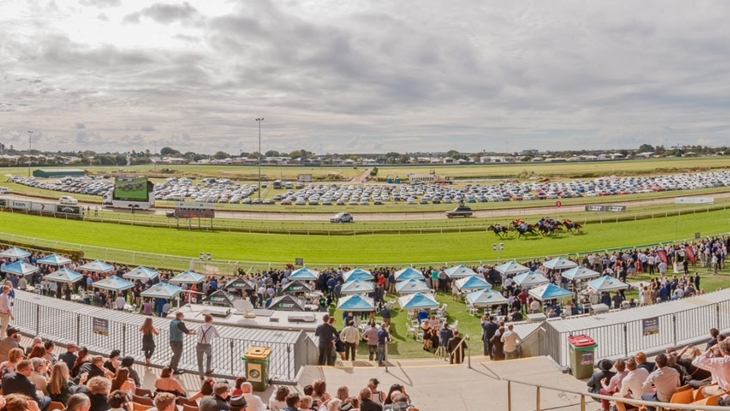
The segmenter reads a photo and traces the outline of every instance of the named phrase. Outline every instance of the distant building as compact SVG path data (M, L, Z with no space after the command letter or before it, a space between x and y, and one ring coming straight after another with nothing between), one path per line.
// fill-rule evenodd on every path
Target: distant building
M84 170L80 169L62 168L54 168L50 169L38 169L33 171L33 176L39 178L49 178L72 177L83 177L85 174Z

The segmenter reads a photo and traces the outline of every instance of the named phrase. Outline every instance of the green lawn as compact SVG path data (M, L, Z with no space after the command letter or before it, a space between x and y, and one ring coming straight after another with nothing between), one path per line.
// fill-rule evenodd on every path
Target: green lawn
M506 245L500 256L502 260L510 258L540 257L655 243L693 237L696 232L706 235L724 233L730 229L730 210L725 210L658 219L602 224L592 224L585 227L582 235L562 234L544 238L538 235L525 238L510 237L500 240L490 232L475 232L432 234L391 234L344 236L267 234L224 232L203 232L178 229L138 227L113 223L83 222L25 215L20 213L0 213L0 232L108 248L196 257L201 250L212 253L216 259L242 261L284 263L301 256L308 265L437 264L441 265L464 261L482 261L495 259L496 255L491 249L492 242L500 241Z

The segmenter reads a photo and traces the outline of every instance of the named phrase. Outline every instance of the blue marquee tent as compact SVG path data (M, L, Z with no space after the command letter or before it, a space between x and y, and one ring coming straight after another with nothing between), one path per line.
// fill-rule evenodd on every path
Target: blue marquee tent
M397 282L395 286L397 293L402 294L425 293L430 292L431 290L424 281L413 279L410 280Z
M358 280L350 281L343 284L341 288L341 293L344 294L369 293L374 291L374 286L372 282L368 281Z
M437 308L441 305L430 294L418 293L408 295L404 296L398 298L398 302L402 309L407 310L415 310Z
M171 279L170 278L169 283L174 284L197 284L202 282L205 280L205 276L191 271L185 271L180 273Z
M71 284L83 279L84 277L83 275L72 270L66 268L62 268L58 270L49 274L44 277L46 280L58 282Z
M159 275L158 271L143 266L139 266L123 274L122 277L127 279L134 280L138 280L147 281L155 278Z
M31 255L31 253L25 250L16 247L12 247L0 252L0 257L8 258L19 259L27 257Z
M522 287L533 287L549 283L549 281L542 273L536 272L529 272L521 274L514 277L515 282Z
M72 262L71 260L65 257L55 254L51 254L36 261L37 264L44 264L56 266L62 266L68 264Z
M368 312L375 311L375 308L373 299L364 296L360 294L354 294L340 299L337 306L338 310L344 311L359 312Z
M159 283L141 292L141 296L147 298L157 298L170 299L182 292L182 288L171 284L165 283Z
M560 287L551 283L549 283L529 290L529 295L541 301L571 296L573 294L568 290Z
M505 304L509 301L502 294L496 291L488 289L484 289L476 291L466 294L466 300L470 303L477 308L482 308L489 307L493 305Z
M104 273L113 271L116 269L113 265L97 260L91 262L78 267L77 266L77 270L83 270L100 273Z
M359 268L355 268L355 269L348 271L343 274L343 279L347 282L357 280L367 281L375 279L374 277L369 271Z
M469 276L456 281L456 285L458 289L463 291L470 290L475 290L482 289L491 288L491 284L490 284L484 279L478 276Z
M597 272L586 267L579 266L574 268L567 270L562 273L562 277L566 278L570 280L581 280L595 278L600 276L600 273Z
M97 288L113 291L122 291L133 287L134 283L125 279L119 277L115 275L113 275L98 281L92 283L92 287Z
M500 265L494 267L496 271L500 272L504 275L517 274L531 271L529 268L513 260Z
M296 270L292 272L288 278L291 280L315 280L319 277L320 273L318 271L304 267Z
M543 263L543 266L553 269L560 270L573 268L578 266L578 264L570 260L566 259L562 257L557 257Z
M33 265L21 261L17 261L10 264L5 264L0 267L0 271L20 276L24 276L33 274L37 272L39 268Z
M394 274L396 281L405 281L414 279L418 280L422 280L425 278L421 272L411 267L409 267L396 271Z
M443 271L452 279L461 278L472 276L474 276L477 274L473 270L463 265L459 265L457 266L451 267Z

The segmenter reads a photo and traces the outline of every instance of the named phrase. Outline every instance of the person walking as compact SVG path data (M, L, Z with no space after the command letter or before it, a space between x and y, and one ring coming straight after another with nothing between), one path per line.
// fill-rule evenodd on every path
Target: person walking
M341 331L340 335L340 339L344 342L346 351L345 352L345 360L351 361L355 361L356 350L358 343L360 339L360 334L355 325L354 320L350 320L345 328Z
M10 295L11 289L9 285L4 285L2 290L2 294L0 294L0 317L2 325L0 332L0 336L5 336L8 328L10 320L14 320L14 318L11 307Z
M507 331L501 336L501 342L504 344L503 349L506 359L518 359L517 343L522 341L516 332L513 331L514 327L512 324L510 324Z
M362 336L363 340L365 340L368 346L369 356L369 361L373 361L376 357L377 350L378 336L377 337L378 329L373 321L368 325L365 331Z
M142 348L145 358L145 363L150 366L151 362L151 358L155 350L156 346L154 339L154 335L159 335L159 330L153 327L153 321L152 317L145 318L145 320L139 331L143 334L142 343Z
M210 374L214 371L212 368L212 346L211 342L214 337L220 337L216 328L212 323L214 318L210 314L206 314L204 318L205 322L202 326L197 329L197 342L196 349L199 375L200 379L204 381L203 366L203 357L206 356L207 360L207 365L205 374Z
M183 351L183 335L192 335L196 332L193 330L188 330L188 329L183 321L184 316L182 312L177 312L175 320L171 321L170 326L170 346L173 353L170 363L170 367L173 371L174 374L178 375L183 373L183 371L178 369L179 362Z

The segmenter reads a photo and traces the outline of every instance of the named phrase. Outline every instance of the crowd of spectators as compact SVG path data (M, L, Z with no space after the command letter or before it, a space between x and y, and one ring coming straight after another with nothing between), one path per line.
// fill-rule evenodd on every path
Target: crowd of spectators
M650 362L644 352L638 352L632 357L612 361L604 358L598 362L596 371L587 382L589 392L628 400L632 399L656 402L665 402L680 401L674 395L687 389L691 398L681 400L686 403L697 398L702 399L714 397L718 405L730 405L730 340L713 327L710 331L710 338L703 349L693 346L686 346L678 351L671 346L657 356ZM630 402L601 400L601 411L609 411L612 404L619 411L637 407ZM653 407L646 407L650 411Z

